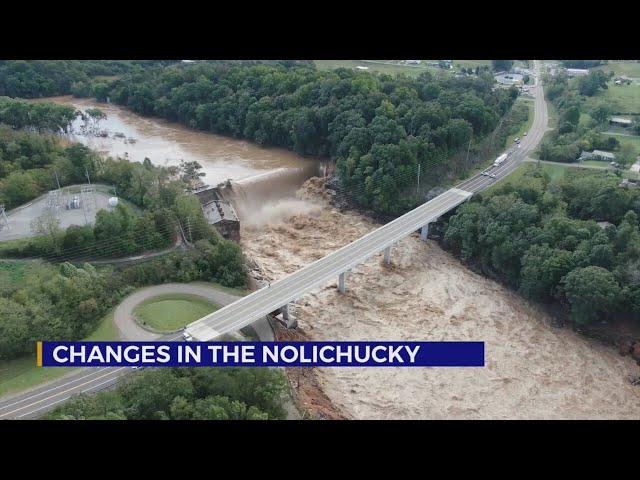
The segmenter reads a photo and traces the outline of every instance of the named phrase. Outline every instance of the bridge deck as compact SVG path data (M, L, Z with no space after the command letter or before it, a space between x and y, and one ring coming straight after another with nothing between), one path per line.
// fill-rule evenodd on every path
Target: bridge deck
M403 238L467 200L473 193L457 188L453 188L402 216L286 277L239 300L187 326L186 331L198 341L210 341L225 333L236 331L292 301L300 297L312 289L348 270Z

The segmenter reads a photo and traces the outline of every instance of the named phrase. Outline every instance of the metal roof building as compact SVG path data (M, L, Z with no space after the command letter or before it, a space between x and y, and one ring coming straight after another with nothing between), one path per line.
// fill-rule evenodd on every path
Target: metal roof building
M616 157L614 153L604 151L596 150L595 149L592 153L593 157L599 157L602 159L614 161Z

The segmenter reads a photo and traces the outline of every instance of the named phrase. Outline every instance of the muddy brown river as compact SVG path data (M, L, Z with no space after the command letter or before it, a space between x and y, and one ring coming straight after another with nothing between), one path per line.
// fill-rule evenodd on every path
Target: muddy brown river
M60 104L71 105L83 111L89 108L99 108L107 115L106 119L99 122L97 131L107 132L107 137L81 133L82 120L78 119L73 125L74 134L67 135L69 139L84 144L97 151L115 157L127 158L140 163L147 157L156 165L168 166L179 165L181 160L199 162L205 175L203 181L211 185L216 185L229 179L239 182L246 190L263 199L273 199L289 197L310 177L324 174L326 162L322 160L304 158L290 151L277 148L263 148L250 142L190 129L179 124L152 117L143 117L116 105L66 96L42 99Z

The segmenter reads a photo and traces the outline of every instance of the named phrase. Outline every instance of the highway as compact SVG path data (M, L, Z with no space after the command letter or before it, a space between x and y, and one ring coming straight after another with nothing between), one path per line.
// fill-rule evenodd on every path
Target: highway
M9 419L30 419L42 415L64 401L68 400L71 396L81 393L94 393L114 385L123 375L131 374L135 371L129 367L100 367L98 368L85 368L76 373L64 377L27 392L10 397L0 401L0 420ZM158 338L158 341L167 341L182 340L182 336L174 334Z
M501 165L486 170L496 175L496 179L478 174L412 211L379 228L350 244L282 279L237 301L190 325L188 331L198 338L236 331L268 313L303 295L313 288L337 277L339 273L346 271L445 213L466 200L471 195L505 178L525 160L528 153L535 148L547 130L548 116L542 90L538 81L535 90L535 109L534 120L527 136L522 138L520 149L513 144L508 151L510 157ZM29 419L39 417L77 393L94 393L112 386L123 376L135 372L129 367L105 367L101 368L87 368L29 391L0 401L0 419ZM180 340L182 336L174 334L158 338L158 341ZM536 60L536 77L539 78L539 64Z

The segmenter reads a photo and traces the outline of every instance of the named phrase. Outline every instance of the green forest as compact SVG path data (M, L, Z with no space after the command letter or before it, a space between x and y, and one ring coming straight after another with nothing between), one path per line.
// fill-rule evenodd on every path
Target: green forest
M549 303L557 302L567 308L575 322L583 324L609 319L617 315L640 319L640 233L637 213L640 209L640 192L636 189L619 188L620 178L612 173L569 168L561 179L551 181L540 166L531 166L529 171L517 182L498 186L492 192L477 195L473 201L458 208L445 227L444 244L486 274L502 281L529 299ZM595 222L608 222L604 228Z
M156 60L57 60L35 61L12 60L0 60L0 96L27 98L36 98L70 94L77 90L88 88L87 93L91 93L91 87L102 79L109 78L129 72L142 70L151 66L172 64L176 61Z
M157 68L124 75L110 84L109 96L111 101L125 106L140 114L157 116L182 123L191 127L236 137L247 138L261 145L272 145L290 149L302 155L327 156L336 160L337 170L347 190L359 189L358 201L363 205L387 213L398 213L408 207L400 202L400 195L412 181L418 163L426 164L435 158L446 159L450 153L467 145L471 138L483 137L494 130L499 120L512 107L517 91L493 90L493 77L489 73L466 78L435 77L426 71L414 79L403 76L375 75L344 69L319 72L313 67L293 67L204 63L181 68Z
M281 370L265 368L159 368L149 369L127 378L119 384L115 391L102 392L95 395L79 394L47 414L45 418L57 420L275 420L287 418L283 407L288 385Z

